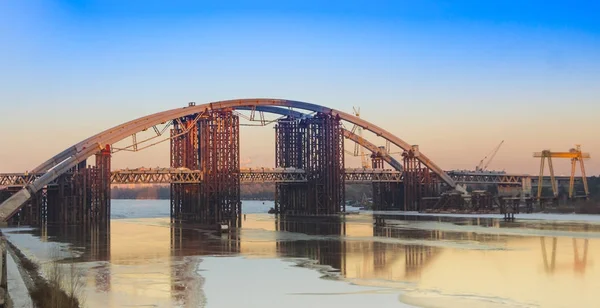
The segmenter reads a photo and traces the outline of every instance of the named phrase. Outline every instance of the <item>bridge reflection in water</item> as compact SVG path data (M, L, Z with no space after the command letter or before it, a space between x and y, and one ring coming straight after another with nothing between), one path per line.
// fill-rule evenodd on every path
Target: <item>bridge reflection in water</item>
M293 260L298 266L320 271L325 277L350 281L357 285L382 285L404 294L402 298L410 298L410 289L425 292L437 289L444 294L471 294L475 296L507 298L517 302L545 306L586 306L594 300L584 289L600 287L600 272L594 261L600 253L600 240L595 238L577 239L564 234L559 237L526 236L545 231L562 232L542 223L507 224L495 219L370 215L349 215L345 217L285 218L261 214L248 215L240 231L222 235L199 230L185 225L172 226L167 218L120 220L112 220L110 234L106 230L86 231L65 227L37 229L19 233L31 233L43 242L71 243L71 249L81 253L75 260L86 272L86 301L90 306L119 307L125 305L144 305L202 307L215 297L228 295L211 293L206 284L212 282L205 271L250 284L261 283L238 269L212 268L202 261L217 256L242 256L251 258L240 261L252 268L252 258L280 259ZM600 233L599 227L573 226L568 231ZM22 237L12 237L15 244L36 247ZM297 277L294 271L289 271L289 279L306 279ZM385 220L385 225L373 225L376 220ZM269 279L270 274L266 271L261 279ZM269 298L271 290L264 290L264 296ZM537 229L528 234L519 231ZM306 285L316 283L308 279Z

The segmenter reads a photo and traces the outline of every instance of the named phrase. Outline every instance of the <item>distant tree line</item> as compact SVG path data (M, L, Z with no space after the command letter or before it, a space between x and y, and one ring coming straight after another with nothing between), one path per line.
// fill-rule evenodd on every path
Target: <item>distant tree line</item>
M148 186L124 187L114 187L110 190L112 199L170 199L170 185L146 185ZM250 200L273 200L275 193L275 183L242 183L240 189L241 199ZM346 200L351 201L361 201L364 195L368 198L372 198L372 190L370 184L354 184L345 186L346 194Z
M113 199L170 199L170 185L147 185L149 186L129 187L113 187L111 191ZM275 183L243 183L240 188L241 198L248 200L273 200L275 193ZM349 184L345 186L345 192L346 200L350 202L359 202L364 198L372 198L372 186L369 184ZM600 204L600 176L593 176L588 178L588 182L590 194L590 199ZM498 190L496 186L491 185L489 186L476 187L476 189L484 189L489 191L493 194L497 194ZM563 196L568 194L567 188L560 186L558 195ZM544 187L544 194L550 194L549 187ZM577 192L584 189L581 187L576 187ZM469 187L468 191L474 190Z
M115 187L111 188L111 198L114 199L170 199L170 186L160 185L148 185L148 186L124 187Z
M111 190L111 199L170 199L170 185L146 185L148 186L124 187L113 187ZM248 200L273 200L275 191L275 183L242 183L240 189L241 198Z

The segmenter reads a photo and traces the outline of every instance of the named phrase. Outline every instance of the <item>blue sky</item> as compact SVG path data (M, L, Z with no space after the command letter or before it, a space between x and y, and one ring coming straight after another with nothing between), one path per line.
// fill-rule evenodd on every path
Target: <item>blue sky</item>
M205 102L242 97L275 97L308 101L347 111L360 105L364 118L388 129L407 141L417 145L445 169L471 168L502 139L507 140L492 167L518 172L537 172L537 163L530 154L543 149L566 150L578 142L593 155L600 152L597 140L600 90L600 5L591 1L326 1L239 2L235 1L0 1L0 82L1 126L0 171L28 170L68 146L102 130L143 115L185 105L189 101ZM165 150L156 150L115 159L116 166L167 165ZM241 155L259 157L258 164L272 165L273 147L245 140ZM264 135L265 144L272 144L272 130L264 129L256 133ZM587 165L593 174L600 174L600 164L593 159Z

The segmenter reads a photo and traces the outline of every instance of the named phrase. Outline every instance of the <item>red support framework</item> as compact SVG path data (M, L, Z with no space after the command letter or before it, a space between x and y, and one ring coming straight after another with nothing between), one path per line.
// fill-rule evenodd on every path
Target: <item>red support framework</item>
M27 209L27 223L31 225L41 225L45 223L67 225L86 225L109 226L110 220L111 186L110 182L111 170L111 152L110 145L107 146L96 154L96 165L86 167L86 161L82 162L68 172L60 176L56 182L44 188L33 197Z
M239 118L231 110L206 111L201 115L195 115L177 120L171 132L171 167L202 171L202 184L171 184L171 215L173 221L187 221L200 223L205 225L226 224L233 226L238 226L240 222L241 211L239 175L240 171L239 162Z
M186 168L192 170L198 170L199 165L198 160L198 131L195 119L198 115L193 115L187 117L181 118L180 121L174 121L174 127L171 131L171 149L170 153L171 159L171 167L176 168ZM176 183L171 185L171 217L173 221L189 220L190 221L198 221L200 218L199 207L200 209L200 184L190 184Z
M404 184L401 182L372 182L373 196L373 210L401 210L404 202Z
M437 195L439 187L437 176L421 162L418 158L419 153L418 146L413 146L412 150L406 151L402 154L404 166L403 174L404 186L404 211L419 211L424 210L424 206L422 203L422 197L429 197Z
M377 154L372 154L371 156L372 168L375 169L383 169L384 165L384 163L383 159L379 153Z
M397 182L372 182L373 196L373 210L400 210L404 201L404 190L403 183ZM372 167L374 169L383 169L384 163L382 156L378 154L371 155Z
M307 161L306 168L309 183L308 204L307 210L309 214L323 215L332 214L336 214L345 210L344 194L345 190L344 165L344 147L342 129L339 117L321 113L318 113L311 118L306 120L307 128Z
M111 188L110 182L111 168L111 153L110 146L106 145L105 149L96 154L96 164L91 177L91 202L88 217L88 221L93 224L102 225L108 225L110 221Z
M201 222L209 224L227 224L231 226L239 226L241 222L240 181L239 177L240 171L239 124L239 117L230 110L210 111L207 117L202 118L198 123L199 135L199 158L200 168L203 172L203 181L201 185Z
M275 134L276 138L275 147L275 157L276 167L281 168L290 168L305 169L306 152L305 150L306 138L306 125L301 125L300 120L289 117L279 120L275 128ZM307 191L308 187L306 183L276 183L275 200L275 211L278 213L302 213L306 209L307 199Z
M307 184L290 184L278 183L276 193L276 211L283 214L306 215L321 215L336 214L345 210L344 193L345 184L344 171L344 154L342 130L339 117L322 113L318 113L311 118L295 120L289 118L280 120L276 128L276 167L292 167L304 169L307 175Z

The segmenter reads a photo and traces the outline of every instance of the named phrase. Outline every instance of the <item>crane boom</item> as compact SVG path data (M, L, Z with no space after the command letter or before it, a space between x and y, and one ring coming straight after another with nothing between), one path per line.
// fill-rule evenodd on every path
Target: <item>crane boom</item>
M504 141L503 139L500 143L494 150L491 157L490 158L483 168L483 170L486 170L488 166L494 158L502 145Z
M359 143L355 143L355 150L354 152L355 156L361 155L361 164L363 168L369 168L370 166L364 153L364 151L363 147L359 147ZM356 108L357 107L353 107L353 112L356 117L360 117L360 107ZM362 138L362 129L361 127L357 127L358 131L358 135Z
M475 170L478 171L482 171L486 170L488 166L495 156L499 149L502 145L504 141L503 139L498 146L497 146L482 159L476 167ZM490 159L484 164L485 160L491 155Z

